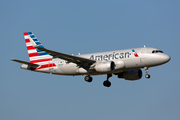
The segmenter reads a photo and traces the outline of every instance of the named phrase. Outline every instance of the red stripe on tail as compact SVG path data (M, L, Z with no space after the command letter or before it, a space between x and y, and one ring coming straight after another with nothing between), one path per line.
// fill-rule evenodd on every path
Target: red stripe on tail
M27 50L30 50L35 49L33 46L27 46Z
M25 39L25 42L28 43L31 41L29 39Z
M29 57L33 57L38 56L40 55L36 52L37 53L29 53Z
M27 31L26 33L25 31L24 36L28 35Z
M53 67L57 66L53 63L49 64L42 65L38 68L36 69L41 69Z
M47 58L49 59L42 59L30 61L32 63L36 63L48 61L52 61L52 58Z

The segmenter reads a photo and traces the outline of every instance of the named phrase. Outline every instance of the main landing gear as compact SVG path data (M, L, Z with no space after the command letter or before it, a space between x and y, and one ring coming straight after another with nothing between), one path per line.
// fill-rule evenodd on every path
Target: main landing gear
M144 68L146 72L146 73L145 77L149 79L150 77L150 75L148 73L148 67L144 67Z
M111 86L111 82L109 80L110 77L112 77L112 74L107 74L107 80L103 82L103 85L106 87L110 87Z
M92 82L93 78L89 75L87 76L85 76L84 80L87 82Z
M93 79L90 75L90 70L88 70L88 74L89 75L85 76L84 80L87 82L92 82Z
M110 77L112 77L112 74L107 74L107 80L103 82L103 85L106 87L110 87L111 86L111 82L109 80ZM89 75L88 75L86 76L85 76L84 80L87 82L92 82L93 78Z

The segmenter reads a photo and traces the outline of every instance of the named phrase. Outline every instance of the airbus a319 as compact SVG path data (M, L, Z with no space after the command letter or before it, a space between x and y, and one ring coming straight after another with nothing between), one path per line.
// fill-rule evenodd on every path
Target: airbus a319
M102 83L106 87L110 87L112 83L108 80L113 75L117 75L118 78L123 78L126 80L132 80L132 81L141 79L142 77L142 72L141 68L145 69L146 73L145 77L150 79L150 75L148 73L148 69L151 67L158 66L166 63L170 60L170 56L166 54L161 50L156 48L148 47L136 48L120 50L110 51L97 53L93 53L80 55L71 55L59 52L54 51L49 49L46 49L32 32L25 32L24 35L30 61L31 62L20 61L22 60L10 59L13 61L17 62L22 63L21 68L24 69L33 71L59 75L77 76L78 75L86 75L84 78L86 82L92 82L93 78L90 76L94 75L98 75L107 74L107 79Z

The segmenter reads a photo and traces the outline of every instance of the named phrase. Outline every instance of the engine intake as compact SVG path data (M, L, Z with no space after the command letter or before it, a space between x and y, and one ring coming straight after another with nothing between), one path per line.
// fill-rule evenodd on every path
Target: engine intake
M97 62L95 65L95 70L98 72L108 72L116 70L115 69L115 63L112 61L105 61L101 62Z
M131 69L133 70L129 70L125 72L118 74L118 78L124 78L126 80L138 80L142 78L142 70L140 69Z

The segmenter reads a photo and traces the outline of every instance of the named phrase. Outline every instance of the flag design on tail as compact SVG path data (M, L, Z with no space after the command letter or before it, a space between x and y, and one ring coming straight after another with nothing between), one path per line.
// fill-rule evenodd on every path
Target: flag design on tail
M34 63L40 65L40 67L36 68L31 67L32 70L42 69L47 68L51 68L56 66L53 62L52 64L52 59L53 57L47 53L47 52L36 49L35 46L41 47L44 48L44 47L34 34L31 32L25 32L24 35L25 40L27 48L30 61L30 63Z

